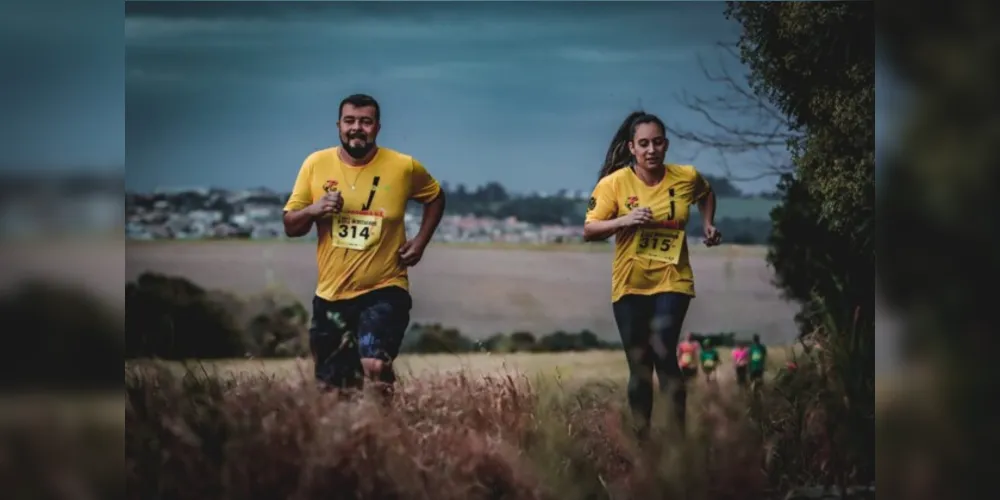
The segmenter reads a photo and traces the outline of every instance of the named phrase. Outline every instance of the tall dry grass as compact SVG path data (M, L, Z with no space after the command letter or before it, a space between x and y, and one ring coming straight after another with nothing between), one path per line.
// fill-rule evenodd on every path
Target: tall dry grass
M569 389L547 379L507 376L474 377L464 374L401 381L391 402L369 393L349 397L319 391L309 380L258 376L211 377L189 372L183 376L163 367L143 365L126 368L127 403L125 420L126 496L137 499L308 499L319 498L384 499L578 499L621 498L750 499L781 497L791 486L819 480L830 471L825 450L834 450L821 409L800 407L814 402L785 397L786 384L820 376L803 367L752 394L727 385L701 385L689 400L691 416L686 436L664 426L655 429L652 441L640 447L630 436L624 393L618 384L590 382ZM656 413L662 418L669 413L658 400Z

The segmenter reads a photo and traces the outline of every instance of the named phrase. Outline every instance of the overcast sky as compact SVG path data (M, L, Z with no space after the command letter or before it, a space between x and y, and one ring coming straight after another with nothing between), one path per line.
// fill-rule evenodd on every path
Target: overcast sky
M373 94L384 105L381 144L416 156L442 181L475 185L494 180L514 190L590 189L612 134L625 115L639 105L669 122L697 129L707 127L703 118L679 105L676 95L684 91L709 97L721 90L704 79L697 60L699 53L714 67L719 61L718 41L736 39L739 27L723 18L724 4L717 2L562 3L485 3L143 2L126 2L123 49L112 26L121 12L121 2L49 0L45 4L62 3L61 17L18 12L18 6L4 6L2 43L21 50L4 52L6 60L22 70L6 75L0 102L5 114L0 162L6 167L23 165L58 166L126 164L126 188L144 190L162 187L197 186L290 188L302 160L313 150L337 144L335 124L339 99L355 91ZM718 156L676 140L667 160L691 162L707 173L724 173ZM751 175L759 167L748 158L729 158L734 175ZM741 185L750 190L772 189L773 179ZM740 62L729 59L729 70L743 72Z
M121 166L125 159L124 49L121 36L122 2L111 0L43 0L36 2L0 2L0 67L3 73L0 86L0 169L71 168Z

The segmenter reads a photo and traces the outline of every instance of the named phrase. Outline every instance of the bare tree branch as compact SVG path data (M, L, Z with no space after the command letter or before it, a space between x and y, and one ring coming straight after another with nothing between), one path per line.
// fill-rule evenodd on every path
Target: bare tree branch
M784 114L769 102L767 98L756 93L750 83L748 70L741 75L733 75L725 63L725 57L740 61L736 43L721 42L717 44L719 60L717 70L709 69L702 56L698 55L699 66L705 79L721 89L716 95L706 96L683 92L676 97L684 107L699 114L709 126L706 131L677 125L670 127L672 135L681 140L698 146L698 154L707 150L717 153L728 179L735 181L750 181L779 176L792 168L788 148L789 142L801 137L793 129ZM755 154L757 161L750 164L744 161L739 168L741 175L734 175L729 163L729 156Z

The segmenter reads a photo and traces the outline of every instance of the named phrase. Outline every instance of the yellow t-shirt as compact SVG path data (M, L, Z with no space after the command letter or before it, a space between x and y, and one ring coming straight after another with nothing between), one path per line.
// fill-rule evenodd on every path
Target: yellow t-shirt
M441 193L439 184L418 161L410 156L382 147L366 166L353 167L340 160L337 146L312 153L302 164L291 195L283 210L288 211L300 210L312 204L328 191L339 190L344 200L342 212L317 221L318 238L317 251L318 277L316 295L329 301L348 299L379 288L398 286L408 289L408 276L406 267L399 263L398 250L406 240L404 220L406 204L411 199L424 203L432 201Z
M657 186L648 186L638 178L631 168L622 168L601 179L596 186L590 199L585 222L608 220L625 215L635 207L649 207L655 222L644 227L622 230L615 234L615 255L612 267L612 303L627 294L648 295L665 292L676 292L695 296L694 278L689 259L685 230L689 218L690 208L711 191L710 184L692 166L667 164L664 179Z

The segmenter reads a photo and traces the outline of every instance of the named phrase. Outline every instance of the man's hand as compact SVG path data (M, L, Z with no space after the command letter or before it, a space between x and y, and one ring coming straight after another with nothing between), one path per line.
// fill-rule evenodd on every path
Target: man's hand
M325 194L313 204L308 207L311 215L315 218L321 218L333 213L339 213L343 206L343 199L340 191L332 191Z
M398 253L401 263L405 266L415 266L421 259L427 243L419 238L414 238L404 243L399 249Z
M647 207L640 207L631 211L619 219L621 222L623 228L630 228L651 222L653 221L653 218L651 209Z
M705 245L710 247L715 246L721 244L722 238L722 234L715 226L711 225L706 225L704 228L704 232L705 238L703 241Z

